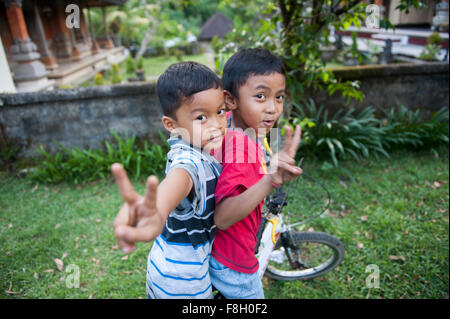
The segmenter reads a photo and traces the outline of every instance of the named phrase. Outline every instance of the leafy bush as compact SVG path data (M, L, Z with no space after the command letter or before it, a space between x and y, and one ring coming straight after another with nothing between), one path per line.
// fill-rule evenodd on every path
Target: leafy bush
M21 148L21 146L15 144L10 141L6 141L4 147L0 149L0 168L2 169L7 167L15 161Z
M131 56L128 56L126 60L125 61L125 65L126 73L135 75L134 74L136 70L136 64L134 60Z
M328 117L328 111L322 104L318 109L312 99L307 102L303 103L303 107L295 102L294 104L293 115L301 119L306 118L315 123L315 125L309 125L304 128L304 134L307 134L307 139L302 141L300 147L303 152L314 155L323 159L331 159L334 165L338 167L338 158L350 156L359 161L364 157L368 158L371 155L377 156L381 154L389 157L382 143L382 137L384 132L384 128L380 127L379 122L375 117L375 109L370 107L365 108L362 112L355 114L355 109L341 109L332 116Z
M428 38L428 42L423 51L420 53L419 58L420 59L428 61L438 61L438 57L437 56L439 53L441 49L440 45L443 41L438 32L433 32Z
M112 64L111 67L111 83L114 84L118 84L122 82L122 76L120 75L120 71L118 65L116 64Z
M419 110L413 111L402 105L397 108L392 108L388 111L384 111L384 117L386 118L381 121L381 125L385 127L385 134L383 138L384 142L388 148L392 148L402 146L412 147L414 149L421 149L425 148L430 149L434 148L442 144L448 144L449 140L449 109L443 108L436 112L426 121L424 113Z
M383 115L379 118L375 116L375 108L367 107L357 114L354 109L342 108L333 115L329 117L327 109L323 106L317 107L312 99L300 105L295 103L290 121L294 124L300 124L303 130L300 150L304 153L326 160L330 159L335 166L339 166L338 159L349 157L359 161L363 158L368 158L373 155L376 159L380 154L389 157L389 153L395 149L407 147L413 150L430 149L437 155L435 150L438 146L449 143L449 111L445 108L440 109L427 120L424 113L419 110L414 111L402 106L383 111Z
M104 77L101 73L97 73L94 78L94 81L95 85L99 85L99 86L107 84L106 83Z
M112 135L114 136L115 142L111 143L107 141L102 142L104 149L89 150L82 150L77 147L70 149L65 147L59 143L60 150L53 155L47 152L42 147L39 152L42 157L39 165L36 170L30 177L38 182L55 183L63 182L74 183L85 182L100 179L104 179L111 175L110 168L113 163L118 162L122 164L130 176L137 178L144 175L148 175L152 174L162 176L165 168L166 156L168 149L167 143L162 145L152 144L150 147L147 140L140 146L134 133L130 138L127 133L123 139L117 133L111 130ZM166 138L160 133L162 140Z

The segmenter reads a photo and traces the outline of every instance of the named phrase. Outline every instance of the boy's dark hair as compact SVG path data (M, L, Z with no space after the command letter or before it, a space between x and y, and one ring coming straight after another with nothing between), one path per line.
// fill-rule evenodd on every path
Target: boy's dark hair
M222 81L223 79L223 88L231 93L235 97L239 98L238 93L239 88L247 81L250 76L257 75L268 75L274 73L279 73L285 75L284 65L280 58L264 48L251 48L249 49L244 49L239 51L229 58L224 67Z
M158 79L156 90L164 115L169 116L176 119L175 115L176 111L183 103L187 101L196 93L213 88L222 88L222 83L218 76L211 70L207 67L197 62L180 62L171 65L166 70Z

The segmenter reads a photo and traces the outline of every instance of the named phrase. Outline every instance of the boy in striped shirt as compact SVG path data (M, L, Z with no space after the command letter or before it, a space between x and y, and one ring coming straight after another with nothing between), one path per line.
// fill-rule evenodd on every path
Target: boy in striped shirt
M182 62L170 66L159 78L157 84L157 92L164 114L162 121L166 129L172 134L168 141L170 148L165 172L166 176L159 185L155 176L148 177L145 197L139 196L133 189L121 165L113 163L112 170L125 203L114 222L115 234L125 253L135 250L135 241L155 241L148 256L146 285L148 298L212 298L212 291L209 273L209 259L216 228L213 217L215 206L214 192L218 178L221 172L221 165L210 155L211 151L220 147L226 131L226 117L221 80L207 67L194 62Z

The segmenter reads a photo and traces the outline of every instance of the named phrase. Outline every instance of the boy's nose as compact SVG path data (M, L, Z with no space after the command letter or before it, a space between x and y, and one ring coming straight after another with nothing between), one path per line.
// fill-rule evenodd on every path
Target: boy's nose
M275 102L271 100L267 102L265 106L265 112L271 114L276 113L276 109Z

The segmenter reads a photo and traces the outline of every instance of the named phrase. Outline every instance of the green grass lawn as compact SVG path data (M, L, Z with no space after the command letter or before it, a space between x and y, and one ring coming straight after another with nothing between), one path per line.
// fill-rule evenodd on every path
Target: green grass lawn
M338 268L324 276L307 281L285 282L264 279L266 298L445 298L448 294L449 273L448 262L449 180L448 149L443 149L438 159L429 153L396 152L392 158L361 162L342 162L343 168L323 171L318 163L304 162L304 169L321 180L331 192L333 201L328 213L308 224L307 228L330 233L341 239L347 249L344 261ZM119 249L112 230L113 219L121 203L120 197L113 181L100 181L78 186L64 184L58 185L43 185L0 172L0 298L145 298L145 276L147 255L152 243L140 243L136 252L126 257ZM379 288L366 289L367 265L376 264L380 272ZM69 288L73 271L69 264L78 267L80 275L80 288ZM145 181L134 182L137 188L142 194ZM302 193L298 192L296 198L299 208L302 201ZM355 180L351 181L345 169L351 172Z
M179 62L174 56L158 56L160 57L145 58L143 64L144 62L144 68L146 72L146 75L150 76L157 77L165 71L171 64ZM208 66L208 67L213 68L212 61L209 60L207 54L200 54L196 55L190 55L182 56L182 61L193 61L201 63Z
M171 64L179 62L175 56L160 56L156 57L151 57L143 58L143 63L145 72L145 76L147 81L156 81L157 79ZM199 54L197 55L188 55L182 56L182 61L193 61L201 63L213 69L214 69L213 58L208 56L207 54ZM119 66L120 73L123 79L123 83L127 83L129 78L134 78L137 76L134 74L130 74L126 72L125 62L122 62ZM95 84L92 77L92 79L85 82L80 85L82 87L94 86ZM107 84L110 84L110 70L105 70L105 80Z

